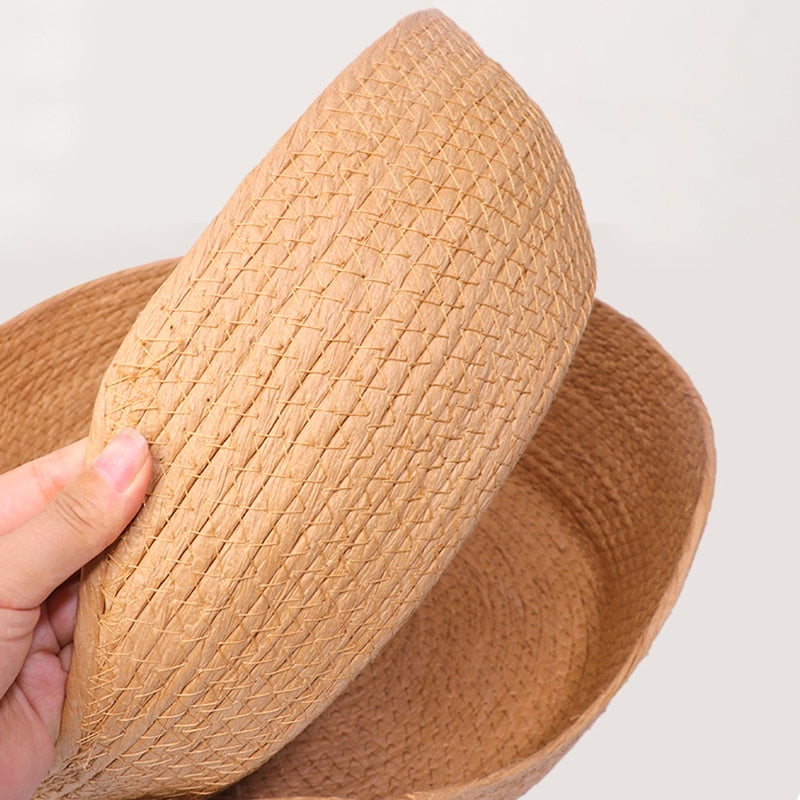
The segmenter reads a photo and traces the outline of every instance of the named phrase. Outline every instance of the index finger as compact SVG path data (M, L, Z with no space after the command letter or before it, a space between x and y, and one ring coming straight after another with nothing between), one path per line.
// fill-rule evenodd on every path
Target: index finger
M44 509L66 485L83 470L87 442L85 438L26 463L0 476L0 536L4 535L30 519Z

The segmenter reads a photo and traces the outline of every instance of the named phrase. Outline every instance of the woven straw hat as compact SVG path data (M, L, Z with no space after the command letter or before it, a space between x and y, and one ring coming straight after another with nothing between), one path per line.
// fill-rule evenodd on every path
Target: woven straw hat
M512 797L540 778L596 717L645 651L678 595L710 503L713 463L710 427L702 404L684 374L640 328L592 298L595 265L579 199L559 145L542 114L503 70L443 15L429 11L404 20L347 68L248 177L186 257L118 273L57 297L2 326L0 377L7 389L2 425L5 469L89 431L93 454L121 427L135 424L151 442L157 469L146 505L120 540L85 572L57 764L36 797L129 800L204 796L232 785L224 797Z

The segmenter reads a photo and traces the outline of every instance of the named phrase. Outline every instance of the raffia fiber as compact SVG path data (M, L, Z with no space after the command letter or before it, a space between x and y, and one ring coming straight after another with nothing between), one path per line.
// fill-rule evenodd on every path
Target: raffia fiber
M544 116L507 74L450 21L437 14L419 14L401 23L348 67L252 173L141 313L106 372L96 404L89 449L95 453L123 426L137 426L153 446L157 476L144 508L123 537L83 579L75 652L56 772L40 797L125 798L203 792L222 787L254 770L316 717L393 635L438 578L520 456L552 398L586 323L595 279L592 252L572 174Z
M709 505L715 463L710 426L700 399L683 372L643 330L603 304L596 303L571 367L543 424L467 542L410 620L334 703L262 768L224 793L220 800L262 800L293 797L386 799L413 796L432 800L516 797L543 776L595 719L648 648L676 598L695 551ZM72 440L85 433L102 373L136 314L175 265L174 260L115 274L60 296L0 327L0 379L8 388L1 417L2 471ZM51 386L46 404L41 392Z
M707 511L713 460L705 412L682 373L640 330L603 306L595 307L584 369L577 360L549 418L556 432L531 439L564 378L589 316L594 282L593 254L572 175L547 121L509 76L448 19L429 11L404 20L349 66L251 174L186 257L114 276L45 304L3 327L0 362L14 354L6 414L8 466L85 430L94 397L89 452L96 453L120 426L136 425L151 442L157 476L144 508L119 542L85 572L58 761L36 798L132 800L206 796L264 765L225 797L359 796L514 797L544 773L596 716L643 652L677 595ZM26 425L26 398L39 405L45 421ZM71 393L66 403L51 379L63 371ZM673 405L663 409L654 389L656 376ZM31 330L49 321L47 343ZM643 368L627 359L637 345Z

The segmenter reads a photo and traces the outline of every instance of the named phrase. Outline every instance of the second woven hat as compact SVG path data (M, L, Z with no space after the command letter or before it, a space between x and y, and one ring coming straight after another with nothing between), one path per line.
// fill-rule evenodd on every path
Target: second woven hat
M709 420L695 389L677 364L638 325L597 301L566 377L541 427L470 536L419 608L378 655L316 720L257 771L222 793L225 800L311 799L394 800L411 796L428 800L493 800L516 797L543 776L598 716L649 647L677 597L702 531L713 483L714 457ZM136 315L177 264L172 260L111 274L48 300L0 327L0 383L4 388L0 430L0 473L84 435L102 374ZM628 753L619 752L616 769L625 769Z
M84 574L58 764L38 797L117 800L206 794L249 774L317 717L396 632L436 582L524 451L565 373L590 313L594 276L592 252L572 174L543 114L505 72L449 21L433 12L408 18L366 51L333 83L243 183L213 223L143 309L105 373L95 409L90 448L96 453L121 426L136 425L151 442L157 478L144 508L117 544Z

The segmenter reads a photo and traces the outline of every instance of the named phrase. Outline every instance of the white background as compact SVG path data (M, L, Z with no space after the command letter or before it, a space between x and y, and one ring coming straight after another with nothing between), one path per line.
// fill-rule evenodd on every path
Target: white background
M798 489L798 233L800 169L800 6L794 2L744 1L440 2L440 6L511 72L551 119L576 174L597 250L600 296L647 327L688 371L706 400L717 432L718 478L712 513L685 591L649 655L603 716L530 796L538 800L589 798L769 798L795 800L800 790L800 625ZM414 2L119 2L3 0L0 15L0 320L76 283L114 270L186 251L247 172L343 66L405 14L421 8Z

